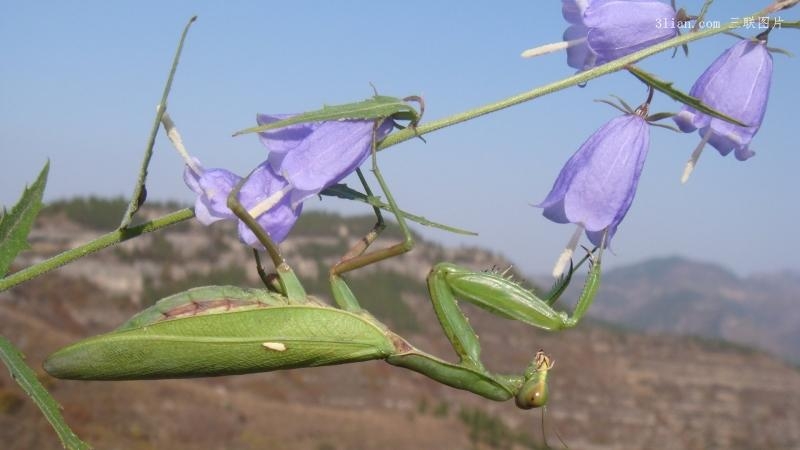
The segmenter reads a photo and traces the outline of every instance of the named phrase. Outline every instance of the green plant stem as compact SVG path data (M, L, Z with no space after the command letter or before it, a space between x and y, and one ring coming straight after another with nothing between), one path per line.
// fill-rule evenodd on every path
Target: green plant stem
M510 107L573 86L585 83L592 79L620 70L646 57L686 43L719 34L741 26L745 21L768 15L797 4L800 0L784 0L772 4L763 10L744 18L734 20L718 28L711 28L682 35L619 59L561 80L507 98L502 100L411 128L391 134L377 146L378 151L422 135ZM193 217L193 211L186 209L168 215L137 227L115 231L79 247L65 252L43 262L22 270L0 280L0 292L77 259L119 242L156 230ZM784 26L795 27L797 22L784 22Z
M420 125L415 128L410 127L389 135L378 145L377 150L381 150L419 136L444 128L529 101L536 98L577 85L585 83L592 79L617 71L624 69L629 65L649 56L689 42L719 34L741 26L745 21L768 15L774 11L774 4L748 17L734 20L717 28L710 28L697 32L687 33L594 68L561 80L507 98L499 101Z
M0 359L8 368L12 377L32 400L40 410L56 432L61 440L63 446L69 450L90 450L90 446L79 439L66 423L61 412L58 404L38 379L36 373L25 363L23 355L19 351L12 343L0 335Z
M36 264L14 273L0 280L0 292L41 275L73 261L108 247L144 234L152 232L194 217L194 213L192 209L185 208L134 227L116 230L75 248L66 251L40 263Z

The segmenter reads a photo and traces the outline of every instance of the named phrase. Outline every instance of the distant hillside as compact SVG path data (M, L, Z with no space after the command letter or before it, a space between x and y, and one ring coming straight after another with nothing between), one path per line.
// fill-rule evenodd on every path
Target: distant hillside
M63 406L65 417L81 436L98 448L196 450L213 448L291 450L542 449L541 417L539 411L521 411L512 402L498 403L444 386L411 372L375 361L358 364L209 379L120 382L74 382L52 379L39 369L40 377ZM550 444L558 448L555 427L572 449L800 449L800 372L780 359L747 348L712 340L672 336L652 336L586 321L574 329L556 333L546 332L463 305L480 336L486 366L502 373L520 373L540 347L554 358L546 431ZM22 348L30 365L39 368L45 355L70 342L113 329L137 311L160 297L200 284L260 285L249 251L239 244L232 227L222 224L206 227L190 220L164 232L140 238L96 254L0 294L0 333ZM421 348L451 360L454 354L433 314L424 281L429 269L438 261L452 261L478 270L509 267L510 261L479 248L447 248L420 240L412 252L350 273L347 278L362 305ZM310 293L328 298L327 269L373 225L373 218L306 212L282 249ZM84 242L114 227L124 202L98 199L69 201L47 207L31 235L33 250L21 255L18 268ZM702 280L715 280L712 286L734 286L736 279L721 269L701 277L696 267L681 275L680 262L634 268L642 273L607 274L595 307L602 314L619 297L616 279L629 282L639 305L618 305L620 311L640 309L639 317L649 317L646 294L680 286L689 289ZM61 448L45 421L5 372L0 369L0 448L11 450ZM141 214L149 218L168 212L159 205L149 205ZM375 246L394 243L398 232L390 230ZM670 311L672 322L684 322L683 307ZM763 278L764 284L783 286L783 278ZM98 211L113 214L113 219L98 217ZM673 295L673 304L685 300Z
M650 260L604 273L600 292L590 312L590 316L628 328L651 332L690 335L723 340L766 350L796 363L800 363L800 308L796 308L800 300L800 273L787 272L740 277L718 265L692 261L677 257Z

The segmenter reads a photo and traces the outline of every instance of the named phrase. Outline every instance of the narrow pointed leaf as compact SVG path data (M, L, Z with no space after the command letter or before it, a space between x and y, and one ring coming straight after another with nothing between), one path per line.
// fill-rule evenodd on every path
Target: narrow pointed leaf
M703 5L695 20L695 26L693 27L695 31L699 29L699 24L704 21L707 13L710 7L714 0L705 0Z
M628 113L633 113L634 109L622 98L616 95L610 95L619 101L619 102Z
M5 276L12 262L20 252L29 248L27 238L36 217L42 205L42 198L49 169L49 160L41 171L37 179L30 187L26 187L19 201L13 207L10 212L5 212L0 219L0 277Z
M745 127L749 126L708 106L700 101L700 100L672 87L673 83L664 81L657 78L653 75L630 64L626 69L636 77L646 84L663 93L675 100L685 104L699 111L734 124Z
M767 47L768 51L772 53L776 53L784 55L785 56L792 57L796 56L793 53L785 49L776 47Z
M56 432L65 448L71 450L87 450L92 448L80 439L67 425L60 411L60 406L45 388L38 379L35 372L25 363L21 354L8 340L0 335L0 358L9 370L12 377L35 403Z
M388 204L381 202L379 198L374 196L368 196L351 188L345 184L340 183L332 186L321 192L321 195L336 197L349 200L359 201L384 210L388 212L392 212ZM478 233L446 225L431 221L421 216L419 216L400 210L400 214L407 219L423 225L462 235L478 235Z
M669 112L662 112L660 113L656 113L648 116L647 118L648 122L654 122L673 117L677 113Z
M656 123L651 123L650 125L670 130L681 134L681 130L676 127L672 125Z
M161 126L161 121L167 106L167 101L178 65L186 37L191 26L197 18L197 16L192 16L184 28L176 50L168 77L163 90L161 99L157 107L156 113L147 142L142 161L138 177L132 193L131 200L118 228L125 229L130 226L134 215L145 202L147 194L145 182L148 172L149 163L153 153L153 148L158 131Z
M595 102L602 103L606 104L612 107L625 114L631 114L632 110L628 109L628 110L624 109L622 106L615 103L609 100L603 99L596 99Z
M369 99L357 102L331 106L325 106L321 109L296 115L290 118L238 131L233 136L256 132L262 132L285 127L293 124L337 120L368 120L392 117L399 120L408 120L415 124L419 119L419 113L406 102L398 98L387 96L376 95Z

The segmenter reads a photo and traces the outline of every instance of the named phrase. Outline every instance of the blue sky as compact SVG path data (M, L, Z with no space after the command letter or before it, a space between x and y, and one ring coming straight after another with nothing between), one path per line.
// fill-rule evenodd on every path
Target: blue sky
M524 61L518 54L527 47L559 40L564 27L558 1L487 2L149 2L0 2L0 205L11 205L49 157L52 165L46 200L82 195L130 195L154 112L181 29L192 14L200 16L189 35L168 107L191 152L209 167L225 167L243 174L265 158L265 151L254 136L231 138L231 132L253 125L256 113L296 112L370 97L372 82L384 95L424 95L427 119L439 118L537 87L573 73L561 53ZM645 98L645 88L628 74L620 73L426 136L427 142L407 142L380 153L380 164L398 202L404 208L436 220L478 231L480 237L464 238L416 226L424 236L451 245L478 245L507 255L526 273L548 273L573 228L548 222L533 205L544 199L564 161L597 129L619 113L592 100L616 94L637 105ZM768 114L752 145L758 155L745 163L707 149L688 185L678 183L685 162L699 138L653 128L649 153L635 202L614 240L614 252L603 261L610 268L655 256L678 255L724 264L742 274L800 267L796 240L789 232L798 221L796 174L800 161L794 107L800 103L797 85L800 61L777 54ZM664 53L642 62L642 66L686 90L717 55L736 41L733 37L719 36L692 44L690 59ZM149 198L193 200L181 179L182 163L165 138L158 138L148 184ZM725 21L763 8L767 0L716 1L709 17ZM797 30L777 30L771 36L771 45L799 52ZM340 200L327 199L307 205L350 213L370 211ZM650 111L676 111L680 105L658 95ZM680 5L695 13L703 1L686 1ZM784 20L798 20L797 9L782 12Z

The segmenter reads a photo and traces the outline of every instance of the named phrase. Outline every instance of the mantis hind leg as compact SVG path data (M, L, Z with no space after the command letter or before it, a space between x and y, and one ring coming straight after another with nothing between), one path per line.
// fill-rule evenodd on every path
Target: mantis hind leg
M403 236L403 240L394 245L367 253L368 247L374 242L385 227L382 215L377 207L373 207L377 218L377 222L371 231L352 247L330 271L330 279L334 298L338 306L351 312L359 312L363 311L355 297L341 275L345 273L385 259L399 255L412 250L414 243L413 238L401 213L377 165L375 134L373 132L372 153L372 170L386 198L388 204L397 221ZM359 169L358 174L368 196L371 192Z

